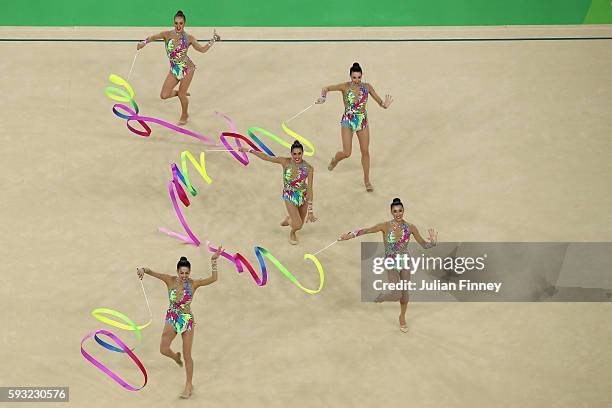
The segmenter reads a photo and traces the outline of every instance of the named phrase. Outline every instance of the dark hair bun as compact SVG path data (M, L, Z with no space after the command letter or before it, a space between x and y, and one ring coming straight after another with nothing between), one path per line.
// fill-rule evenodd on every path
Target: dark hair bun
M362 73L362 69L358 62L354 62L349 71L351 75L353 72L357 72Z
M182 10L178 10L175 15L174 18L179 17L183 18L184 21L186 21L186 17Z
M292 145L291 148L292 151L294 148L298 148L302 150L303 152L303 145L297 140L295 140Z
M395 197L390 205L391 208L398 205L402 207L403 209L403 205L400 199Z
M177 270L182 267L186 267L190 269L191 268L191 264L190 263L185 256L181 256L177 264Z

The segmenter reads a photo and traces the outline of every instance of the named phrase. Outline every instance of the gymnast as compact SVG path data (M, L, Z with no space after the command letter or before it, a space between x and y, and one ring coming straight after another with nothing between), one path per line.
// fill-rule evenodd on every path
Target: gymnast
M304 222L316 222L313 210L313 186L314 168L303 159L303 145L297 140L291 145L291 157L284 157L270 156L265 153L242 147L239 150L243 152L248 152L263 160L279 164L282 166L284 187L282 195L288 214L281 223L281 226L290 226L290 232L289 243L296 246L298 242L296 232L302 228Z
M349 70L350 78L350 82L346 82L325 87L321 90L321 95L315 103L320 104L325 103L328 91L342 91L345 110L340 122L341 128L342 150L337 152L328 166L328 170L331 171L336 167L339 162L351 156L353 133L356 133L359 141L361 153L361 159L364 177L364 184L367 192L372 192L374 190L369 178L370 163L369 144L370 139L366 108L369 93L382 108L387 109L393 101L390 95L386 95L384 102L376 92L371 84L367 83L362 83L362 68L356 61Z
M164 31L148 37L137 44L137 50L141 49L149 43L158 40L164 40L166 52L170 62L170 69L163 84L160 95L161 99L166 99L177 96L180 100L182 112L179 120L178 125L185 125L188 120L188 96L190 96L188 89L193 78L196 66L187 55L188 48L191 46L198 51L204 53L208 51L215 43L221 39L219 35L214 31L213 36L205 46L200 45L195 37L186 33L184 29L186 21L186 17L180 9L174 17L174 30ZM173 89L180 83L178 90Z
M190 279L191 265L186 257L181 257L177 264L176 276L155 272L146 267L137 268L137 274L140 279L146 274L162 280L167 286L170 304L166 314L160 345L160 353L174 360L179 366L183 366L180 352L172 352L170 346L177 334L181 334L183 345L183 356L185 361L186 375L186 384L180 398L186 399L190 397L193 389L192 379L193 375L193 362L191 351L193 342L195 321L190 306L195 292L199 287L209 285L217 281L218 276L217 265L217 260L223 249L221 245L211 257L211 265L212 273L210 277L203 279Z
M437 232L433 229L428 230L429 236L428 241L424 240L416 227L412 224L408 223L403 219L404 213L404 208L400 198L394 198L390 206L392 218L392 220L381 223L369 228L359 229L342 235L339 239L341 241L348 240L362 235L379 232L382 233L385 249L385 258L394 258L398 255L407 254L409 261L411 258L407 248L411 233L424 250L430 248L437 244ZM401 296L394 294L390 296L384 294L380 294L376 301L381 302L389 300L399 300L400 306L399 325L402 332L406 333L408 329L406 322L406 314L408 299L408 289L401 290ZM409 281L411 276L410 269L391 269L387 271L389 281L395 283L402 281Z

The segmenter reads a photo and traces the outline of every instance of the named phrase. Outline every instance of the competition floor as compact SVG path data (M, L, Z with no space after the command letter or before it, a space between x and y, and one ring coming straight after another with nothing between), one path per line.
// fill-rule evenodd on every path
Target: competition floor
M185 214L198 237L243 254L256 266L253 245L265 246L309 288L319 284L315 269L301 259L350 229L388 220L390 200L399 196L405 204L406 218L422 230L435 226L441 241L611 241L612 158L612 40L546 41L348 42L220 42L207 55L189 51L198 68L191 89L189 129L213 138L228 127L212 112L223 111L235 120L241 133L256 125L281 135L280 123L311 103L324 85L346 81L350 65L357 60L364 69L364 79L396 99L388 111L369 101L373 194L363 190L359 150L355 139L353 156L330 173L325 167L340 144L341 99L338 93L292 122L292 128L315 143L314 208L319 221L299 232L300 246L288 245L288 231L277 224L283 219L280 167L255 159L246 169L227 153L208 154L207 168L212 185L193 175L200 194ZM185 148L196 154L208 146L155 125L149 139L135 137L111 111L113 102L103 95L109 73L127 75L134 53L135 43L93 42L1 42L0 85L5 94L0 115L2 146L1 249L4 275L0 300L4 318L0 345L2 385L69 385L71 406L114 407L174 406L184 383L184 371L159 353L159 341L168 300L162 283L148 276L144 281L153 308L153 321L136 352L149 372L149 384L139 392L127 392L83 359L79 350L80 339L93 329L108 328L89 315L94 307L113 307L140 323L148 317L135 271L138 265L173 274L179 256L191 258L195 278L209 274L209 253L156 232L159 225L182 232L168 196L169 167ZM318 256L325 270L325 288L317 295L306 295L270 265L268 285L258 288L247 272L239 275L228 262L220 263L220 281L197 292L192 308L196 319L194 395L182 405L231 407L386 406L443 407L605 407L610 401L612 306L600 303L413 303L408 308L409 335L398 331L398 305L360 303L360 243L356 240L337 244ZM273 39L581 37L612 36L610 26L536 28L218 29L225 39ZM168 63L161 44L152 44L139 53L131 79L142 114L176 122L180 101L158 99ZM158 29L26 28L0 28L2 38L137 39ZM133 384L141 384L141 374L128 358L106 351L90 341L86 348ZM208 38L210 29L188 29L200 38ZM133 334L116 331L132 345Z

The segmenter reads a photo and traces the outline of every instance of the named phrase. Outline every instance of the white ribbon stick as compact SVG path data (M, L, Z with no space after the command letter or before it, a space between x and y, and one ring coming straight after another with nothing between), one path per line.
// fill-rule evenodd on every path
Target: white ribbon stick
M138 51L136 51L129 73L127 77L127 82L129 82L131 75L132 74L135 63L138 53Z
M286 121L284 122L287 123L299 116L305 112L313 106L314 106L314 103L313 103L306 108L301 111Z
M337 240L336 240L332 242L324 248L320 250L313 254L313 256L315 256L321 252L327 249L339 241Z

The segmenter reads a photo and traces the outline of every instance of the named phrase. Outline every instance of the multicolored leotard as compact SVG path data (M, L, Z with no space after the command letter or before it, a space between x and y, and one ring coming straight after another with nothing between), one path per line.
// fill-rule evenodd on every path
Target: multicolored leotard
M193 316L190 310L190 304L193 297L193 293L191 290L189 281L187 281L181 293L177 287L172 288L169 291L169 298L170 304L166 314L166 322L173 326L177 333L182 333L187 330L191 330L193 325ZM177 280L177 285L178 287L178 278Z
M166 43L166 49L167 55L170 61L170 71L175 77L179 81L185 77L189 71L195 69L196 67L187 55L188 43L186 34L184 30L180 36L176 31L172 31L171 36Z
M392 220L393 228L389 232L386 238L385 249L385 256L387 257L394 256L398 254L408 254L408 244L410 237L411 232L409 227L404 221L400 224Z
M392 228L385 238L385 256L394 258L398 255L407 255L408 269L402 264L387 269L388 282L392 283L398 283L401 281L409 281L411 277L412 264L410 255L408 252L408 244L411 232L410 227L404 222L398 223L391 220ZM409 295L408 290L404 288L400 291L396 290L386 291L381 291L378 296L374 301L376 302L393 301L398 301L401 303L407 303Z
M308 171L306 166L302 161L297 169L297 173L293 176L294 166L291 164L284 168L283 176L284 182L284 187L282 195L282 198L287 201L298 207L303 205L307 198L307 187L306 180L308 176Z
M367 115L365 107L368 99L368 91L362 82L359 86L360 92L359 97L350 86L346 94L344 102L345 106L345 111L341 120L341 125L350 129L354 132L364 129L367 125Z

